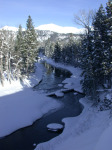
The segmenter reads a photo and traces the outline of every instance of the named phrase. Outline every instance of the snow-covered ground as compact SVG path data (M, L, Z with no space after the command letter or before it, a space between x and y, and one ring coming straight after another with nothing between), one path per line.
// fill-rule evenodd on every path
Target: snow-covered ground
M57 63L56 63L51 59L46 58L48 57L44 57L42 58L41 56L41 60L44 61L44 60L48 63L58 68L66 69L67 70L71 72L72 74L73 75L69 78L66 78L63 82L64 84L65 82L65 84L64 88L69 89L73 89L77 91L82 92L82 91L81 87L80 82L82 78L83 77L80 77L81 72L82 72L80 68L76 67L78 68L75 68L71 66L67 66L63 64Z
M62 134L55 138L47 142L39 144L35 149L36 150L82 150L112 150L112 144L111 140L112 136L112 120L110 112L110 110L106 111L99 111L99 108L95 107L92 106L92 102L91 102L85 97L86 98L82 98L80 101L84 106L83 112L78 116L77 117L65 118L62 120L65 124L65 128ZM79 76L81 72L81 70L77 68L70 67L63 66L65 65L56 64L51 60L49 60L45 58L45 60L49 63L54 65L58 67L62 67L62 68L70 70L73 74L71 78L65 80L64 83L69 83L65 85L68 88L73 88L77 90L81 91L80 79L82 79Z
M42 78L42 65L41 67L39 63L37 66L37 70L35 74L32 74L30 78L25 80L23 85L18 81L16 80L11 82L13 83L9 84L6 80L5 85L3 88L0 84L0 138L5 136L11 133L20 128L31 125L34 121L40 118L49 111L57 109L62 105L53 99L46 97L43 93L42 95L37 92L38 91L33 91L31 87L38 83Z
M91 102L85 97L80 100L80 101L84 106L83 112L78 116L76 117L65 118L62 120L65 124L65 127L63 133L57 137L47 142L39 144L35 149L36 150L92 150L112 150L112 144L111 140L112 136L112 118L110 112L110 110L104 111L99 111L99 107L92 106L92 102ZM61 105L54 100L45 96L45 95L41 94L41 95L37 92L36 91L32 91L31 86L35 85L34 84L34 83L38 84L42 77L42 71L43 70L39 69L43 67L37 65L37 71L35 75L31 76L30 80L26 80L24 86L19 83L18 81L14 81L13 84L5 86L6 87L0 87L0 137L6 136L16 130L25 126L31 125L35 120L39 118L44 114L53 109L57 109ZM62 82L65 83L65 87L69 89L74 89L81 92L81 87L80 82L81 78L80 76L81 70L78 68L74 68L72 67L59 64L55 64L52 60L49 60L45 58L42 58L45 60L49 63L57 67L60 67L68 70L72 72L73 75L71 77ZM62 91L59 91L55 93L60 96Z

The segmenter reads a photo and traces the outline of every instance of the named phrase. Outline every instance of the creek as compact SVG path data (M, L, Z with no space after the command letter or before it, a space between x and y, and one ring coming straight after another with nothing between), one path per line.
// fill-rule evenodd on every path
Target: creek
M34 122L33 125L20 129L9 135L0 140L0 150L34 150L36 145L40 143L45 142L57 136L62 133L62 131L56 132L52 132L47 130L47 125L51 123L58 123L64 125L62 122L62 119L68 117L74 117L80 115L83 109L83 106L79 103L79 99L83 97L83 95L79 94L74 95L74 92L67 92L69 93L65 93L63 97L58 97L54 96L51 98L53 98L61 103L62 103L62 107L58 110L56 111L52 111L52 112L45 115L41 118ZM44 93L48 94L64 88L64 84L62 84L62 81L71 76L71 73L68 71L63 69L57 68L45 63L44 66L46 68L43 74L43 81L32 90L37 90L37 92Z

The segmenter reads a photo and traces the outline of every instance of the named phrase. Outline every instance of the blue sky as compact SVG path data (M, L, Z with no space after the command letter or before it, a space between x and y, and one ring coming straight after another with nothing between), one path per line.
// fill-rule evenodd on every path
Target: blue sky
M0 0L0 27L5 26L5 25L18 27L20 23L24 28L26 25L26 20L30 14L33 20L35 28L36 27L43 24L47 24L52 23L63 26L76 26L74 23L73 18L74 20L74 14L78 14L80 10L84 9L85 10L94 9L92 10L97 10L99 7L101 3L105 6L108 0Z

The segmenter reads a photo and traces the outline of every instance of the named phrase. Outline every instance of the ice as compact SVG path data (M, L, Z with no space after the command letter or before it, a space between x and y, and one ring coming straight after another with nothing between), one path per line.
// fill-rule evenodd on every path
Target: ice
M34 148L37 144L35 143L33 144Z
M60 91L56 91L55 94L57 97L63 97L64 95L64 93L59 90Z
M63 129L63 125L56 123L52 123L47 125L48 130L53 131L57 131Z
M62 84L58 84L59 87L62 87L64 85Z

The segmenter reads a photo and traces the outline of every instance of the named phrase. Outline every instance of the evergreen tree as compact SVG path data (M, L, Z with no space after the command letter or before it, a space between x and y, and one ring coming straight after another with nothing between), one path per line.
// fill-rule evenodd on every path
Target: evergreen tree
M95 74L94 76L95 69L93 63L94 65L94 54L93 56L94 49L93 34L92 30L91 33L89 30L89 34L87 34L85 38L82 41L82 45L80 53L81 60L80 64L81 62L81 67L83 70L82 74L83 78L82 82L81 80L83 91L84 91L86 95L90 96L94 99L95 99L96 91L96 87L97 87L96 83L97 83L95 79Z
M34 62L36 61L37 57L37 47L38 49L37 45L38 47L37 36L36 31L35 31L31 17L29 16L26 24L27 28L25 33L24 42L24 61L26 66L25 67L27 73L30 72L34 71Z
M6 80L7 79L10 83L11 81L11 80L13 77L12 73L13 69L13 65L14 53L14 34L12 32L3 30L2 29L1 34L2 38L1 38L0 42L1 40L0 52L1 50L1 74L2 72L1 79L2 84L4 82L2 82L4 77L2 76L4 75ZM5 72L5 76L4 73L4 71Z
M106 67L108 63L108 58L109 54L107 50L108 44L106 40L107 40L107 29L105 21L106 21L106 14L104 9L102 5L101 5L94 18L93 24L94 32L94 53L93 51L94 57L94 65L93 63L95 70L95 75L97 79L97 81L99 84L103 84L104 79L104 75L106 71Z
M3 66L4 66L3 62L4 56L4 50L3 45L4 41L2 40L4 40L3 33L4 32L0 31L0 82L3 86L4 84L4 71Z
M112 78L111 80L112 76L112 3L110 0L107 4L106 9L107 13L107 17L106 21L108 36L107 35L108 48L107 49L109 54L108 55L108 63L106 67L107 68L106 72L108 81L108 87L111 88L112 84Z
M55 61L56 62L60 62L61 54L61 47L58 41L55 45L54 51L53 58Z
M17 78L21 78L23 76L20 76L24 74L25 67L24 56L24 38L23 34L22 27L20 24L19 27L16 39L15 44L15 55L16 61L14 62L15 68L14 73Z

